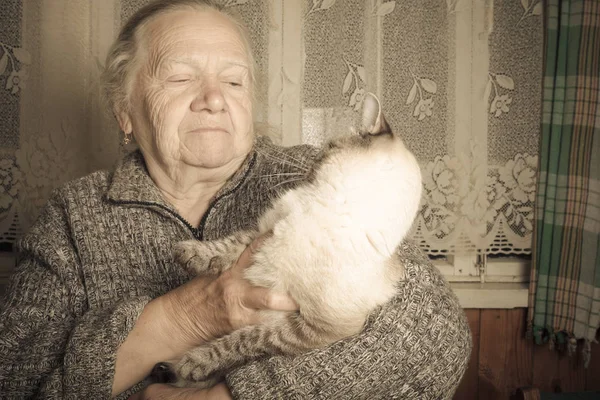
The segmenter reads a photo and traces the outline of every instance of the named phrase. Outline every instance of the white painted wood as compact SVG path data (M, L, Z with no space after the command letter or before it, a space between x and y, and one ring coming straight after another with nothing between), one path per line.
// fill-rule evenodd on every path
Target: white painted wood
M529 282L530 274L530 260L515 258L489 259L486 264L485 282L513 283L522 282ZM481 282L481 278L479 270L477 267L475 258L471 259L468 257L455 257L449 256L448 261L442 260L434 260L433 263L449 282Z
M278 132L282 131L283 116L282 112L283 90L283 49L282 51L283 43L283 0L273 0L269 6L271 26L269 30L269 53L268 74L269 78L268 95L268 102L269 106L268 113L268 121L269 125L276 128Z
M454 256L456 257L448 257L449 261L434 260L433 263L449 282L454 291L457 295L463 308L505 308L528 307L528 293L530 265L530 261L516 258L500 259L487 259L485 277L485 283L483 283L474 259L467 257Z
M499 259L491 260L488 258L486 273L487 276L514 276L516 277L525 276L529 279L530 264L529 260L514 258Z
M282 145L287 146L302 144L302 85L304 70L303 17L304 16L302 2L296 1L282 1L283 9L283 24L282 69L283 92L282 99L282 128L285 133L282 138Z
M367 78L366 85L367 91L376 94L381 100L383 95L383 41L384 34L383 29L383 16L372 13L382 5L382 0L373 0L372 5L365 3L365 16L364 20L365 26L365 31L364 62L367 73Z
M440 273L448 279L452 278L454 275L454 265L446 261L440 260L435 260L431 262L440 272Z
M445 276L446 280L450 282L468 282L489 283L525 283L529 282L529 276L486 276L483 282L481 282L481 277L458 277L450 275L451 276Z
M526 283L463 283L451 283L451 287L457 296L463 308L500 308L504 309L528 307L528 284Z
M479 276L479 270L477 266L477 256L473 254L474 255L456 255L448 257L449 262L453 265L454 269L453 276L460 277L474 277Z

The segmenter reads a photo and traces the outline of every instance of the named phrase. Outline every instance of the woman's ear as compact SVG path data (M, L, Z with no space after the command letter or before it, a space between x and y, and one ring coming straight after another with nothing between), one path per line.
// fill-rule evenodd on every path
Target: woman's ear
M132 125L131 119L128 112L120 111L115 110L114 113L115 116L123 133L126 134L131 134L133 130Z

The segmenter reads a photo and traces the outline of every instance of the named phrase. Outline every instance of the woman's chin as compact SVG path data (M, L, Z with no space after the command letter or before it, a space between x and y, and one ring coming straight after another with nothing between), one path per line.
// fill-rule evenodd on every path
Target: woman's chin
M233 154L215 153L209 153L202 151L186 157L184 157L183 162L191 166L195 166L201 168L218 168L226 165L233 161Z
M236 142L232 136L228 134L212 134L210 135L197 135L193 137L187 137L180 154L183 162L189 165L207 168L218 168L233 163L238 164L245 158L252 148L252 141L244 139L245 143Z
M185 147L181 153L184 162L188 164L207 167L218 167L226 164L234 158L234 145L230 139L214 137L210 140L195 140L190 143L186 143Z

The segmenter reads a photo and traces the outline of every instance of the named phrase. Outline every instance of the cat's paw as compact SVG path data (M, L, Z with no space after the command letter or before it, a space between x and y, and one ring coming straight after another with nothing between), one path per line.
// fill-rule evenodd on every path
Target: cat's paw
M177 374L181 379L197 382L202 381L210 375L218 370L218 365L214 364L210 361L212 357L208 348L204 347L199 347L186 353L182 359L180 360L175 369Z
M221 256L215 256L210 259L206 272L208 274L218 275L223 271L227 269L233 264L235 263L236 259L232 259L231 257Z
M187 270L199 273L206 271L209 265L211 255L205 250L204 245L195 240L189 240L177 243L174 247L173 256L174 261L186 268Z

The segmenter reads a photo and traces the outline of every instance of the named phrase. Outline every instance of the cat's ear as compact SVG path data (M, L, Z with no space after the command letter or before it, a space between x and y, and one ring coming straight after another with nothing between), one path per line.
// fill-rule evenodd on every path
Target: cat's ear
M380 102L376 95L370 92L365 95L363 104L362 123L362 132L363 132L375 135L383 133L391 133L391 130L383 115Z

